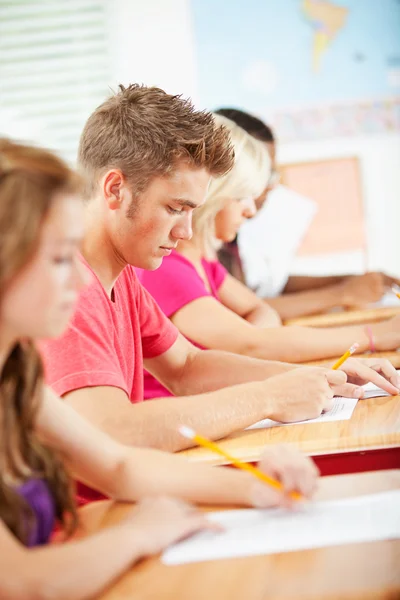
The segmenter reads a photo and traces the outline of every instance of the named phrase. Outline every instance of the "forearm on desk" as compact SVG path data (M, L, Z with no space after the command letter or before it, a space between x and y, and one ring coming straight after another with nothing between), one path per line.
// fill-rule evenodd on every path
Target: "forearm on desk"
M249 356L255 356L262 359L274 358L289 363L299 363L340 356L355 342L359 343L359 352L366 352L369 347L369 341L363 327L357 326L348 326L339 328L317 328L295 327L272 328L263 330L259 329L248 332L248 339L242 338L242 352Z
M173 452L191 447L195 444L181 435L178 428L182 425L187 425L211 439L220 439L236 431L244 429L252 424L273 414L274 408L274 398L268 398L268 390L256 381L223 389L218 391L194 396L158 398L131 407L130 418L114 420L112 414L102 429L119 441L127 445L144 446Z
M250 505L251 501L249 487L254 480L252 475L236 470L225 468L216 469L210 466L199 463L195 465L182 456L170 454L153 449L136 448L127 451L123 471L118 478L119 487L116 492L118 499L140 499L150 495L171 495L193 503L207 504Z
M284 321L293 318L321 313L338 306L341 306L342 300L340 296L338 288L335 284L334 285L320 289L303 291L295 293L286 294L273 298L265 298L265 301L276 310Z
M283 294L289 294L299 292L319 289L325 287L334 285L343 281L346 276L344 275L339 275L337 276L318 277L300 276L290 276L286 285L283 291Z
M276 378L271 378L271 382L248 382L213 392L181 397L168 397L132 404L121 389L106 386L77 390L65 396L65 401L77 412L96 427L120 443L128 446L156 448L167 451L176 451L195 445L179 433L179 426L187 425L212 439L222 438L235 431L243 429L256 422L276 413L280 406L280 396L276 384ZM101 480L93 482L89 468L84 471L81 460L79 467L79 479L108 495L108 483Z
M291 370L296 366L276 360L268 360L216 350L206 350L206 351L194 353L187 361L180 377L171 382L172 390L176 396L202 393L217 390L229 386L252 381L261 381ZM269 330L259 330L266 336Z
M141 557L142 553L134 538L135 532L121 525L113 527L83 540L29 550L24 549L18 552L19 560L10 553L1 558L5 574L0 585L6 598L50 598L58 600L84 600L94 597L108 584Z

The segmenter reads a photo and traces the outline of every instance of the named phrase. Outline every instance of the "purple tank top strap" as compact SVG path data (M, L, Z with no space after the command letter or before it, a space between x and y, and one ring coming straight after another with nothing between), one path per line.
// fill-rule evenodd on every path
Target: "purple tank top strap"
M53 497L46 481L42 479L33 479L28 480L18 487L16 491L22 496L33 511L34 518L32 527L27 544L29 547L33 546L46 544L49 540L51 534L55 523L55 506Z

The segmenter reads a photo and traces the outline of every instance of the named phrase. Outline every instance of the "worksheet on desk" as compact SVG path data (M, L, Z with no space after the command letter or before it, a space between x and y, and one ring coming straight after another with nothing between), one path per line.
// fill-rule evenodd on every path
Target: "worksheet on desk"
M294 425L298 424L313 423L328 422L332 421L349 420L353 413L355 407L358 401L358 399L340 397L335 397L333 400L333 405L332 409L326 412L322 413L319 417L312 419L290 423L283 423L269 419L265 419L254 424L248 427L247 430L269 428L279 426Z
M270 554L354 543L400 538L400 489L376 494L332 501L317 502L302 506L296 512L283 509L268 509L264 510L252 509L225 511L210 513L207 518L218 523L225 529L221 532L201 532L167 549L162 556L162 562L169 565L263 554Z
M390 396L390 394L375 385L371 383L367 383L369 384L364 385L364 399L373 398L373 397Z
M261 429L274 427L278 426L310 423L315 423L336 421L349 420L351 417L358 401L357 399L341 397L335 397L332 409L322 414L317 418L304 421L300 421L292 423L283 423L269 419L265 419L254 424L246 429ZM375 397L387 396L391 395L385 391L371 383L364 385L364 396L362 400Z

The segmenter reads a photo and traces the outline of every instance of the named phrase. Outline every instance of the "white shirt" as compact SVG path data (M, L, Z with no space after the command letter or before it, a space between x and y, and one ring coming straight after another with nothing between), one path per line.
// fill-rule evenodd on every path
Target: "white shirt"
M247 285L261 297L273 297L279 295L285 287L291 271L291 266L299 246L317 211L317 203L284 186L280 185L269 193L267 201L255 217L245 222L239 231L238 240L238 246Z

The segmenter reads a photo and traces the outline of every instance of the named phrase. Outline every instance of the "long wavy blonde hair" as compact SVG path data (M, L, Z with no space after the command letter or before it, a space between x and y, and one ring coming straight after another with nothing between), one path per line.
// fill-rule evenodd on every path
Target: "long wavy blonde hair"
M215 252L219 245L215 235L215 217L222 208L226 199L240 200L249 198L256 199L266 187L269 179L271 164L269 155L263 144L250 135L243 129L230 120L218 114L214 114L214 119L217 125L222 125L230 132L230 139L235 152L234 167L225 175L218 178L212 178L204 205L193 213L193 236L200 240L206 257L215 259Z
M43 369L41 360L32 340L25 339L17 342L10 351L0 372L0 517L21 542L28 541L34 516L30 508L10 484L6 476L22 481L30 477L40 477L46 480L54 496L57 516L67 531L72 530L76 523L76 511L73 487L60 457L52 450L41 443L35 432L35 419L42 400L43 389ZM80 182L77 177L59 158L44 150L0 139L0 305L9 285L33 257L38 247L42 225L57 193L76 193L80 188Z

